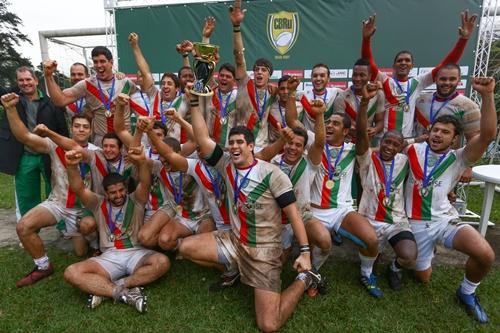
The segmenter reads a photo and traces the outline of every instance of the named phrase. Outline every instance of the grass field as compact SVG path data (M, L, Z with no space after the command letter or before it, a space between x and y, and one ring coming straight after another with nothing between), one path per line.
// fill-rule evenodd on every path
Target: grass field
M255 332L253 294L251 289L241 284L223 293L210 293L207 286L219 276L216 271L199 267L187 261L175 261L170 271L156 283L146 287L145 291L148 296L149 310L147 314L139 314L132 307L107 301L95 310L85 309L86 295L65 283L61 277L65 267L79 260L74 255L52 248L48 251L57 271L53 276L31 287L20 289L15 288L15 281L32 268L33 262L19 247L8 247L0 249L0 332L208 332ZM456 300L454 293L463 276L463 269L448 267L436 267L431 282L425 285L415 283L408 273L405 280L407 287L399 293L390 290L384 277L385 265L379 265L376 270L381 276L380 285L385 294L383 299L377 300L370 298L358 282L358 263L332 259L322 269L322 273L331 281L329 295L312 299L305 297L301 300L296 312L283 328L282 332L474 332L500 332L500 268L495 267L481 285L478 291L483 305L490 317L490 325L477 324L467 316ZM0 174L0 208L13 208L12 178ZM468 190L470 208L479 213L482 199L482 190L476 187ZM295 274L288 263L282 272L283 286L287 286L293 281ZM500 222L499 195L496 193L491 219Z

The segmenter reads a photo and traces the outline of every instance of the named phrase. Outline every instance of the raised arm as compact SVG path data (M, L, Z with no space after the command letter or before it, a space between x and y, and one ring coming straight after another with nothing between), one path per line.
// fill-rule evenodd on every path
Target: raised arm
M300 81L297 77L293 76L287 81L288 96L286 104L285 115L285 119L288 126L292 128L303 127L303 124L299 121L297 109L296 104L296 91Z
M459 38L453 48L441 62L440 64L433 68L432 73L433 80L441 67L446 64L451 63L458 63L462 55L468 41L473 32L475 25L477 15L469 16L468 10L461 13L461 27L458 28L459 32Z
M494 93L495 83L494 78L486 77L484 78L473 78L472 83L473 89L477 91L482 97L480 127L480 132L469 140L464 148L464 152L466 161L472 164L479 160L486 150L488 145L495 139L497 127L497 117L494 100Z
M67 170L68 180L70 187L80 199L83 205L88 208L96 205L98 199L96 194L91 191L90 189L86 188L80 174L79 165L82 160L82 155L79 151L71 150L65 153L65 155Z
M210 43L210 38L215 28L216 24L216 20L213 16L209 16L205 18L205 20L202 32L202 43Z
M269 161L275 156L281 152L285 144L286 143L292 141L295 135L293 131L290 127L282 128L280 123L278 123L278 129L280 133L279 139L272 143L273 144L268 145L259 152L255 153L255 157L262 160Z
M126 94L120 93L116 99L116 106L114 115L113 120L113 124L115 132L123 143L128 147L134 146L134 138L131 133L127 130L125 126L124 111L125 107L129 104L130 96Z
M142 82L141 91L147 91L152 85L153 87L154 81L148 63L143 55L139 45L139 36L134 32L129 34L128 39L133 52L134 57L139 70L142 76Z
M41 137L35 134L31 133L25 125L20 118L16 108L16 106L19 101L19 96L14 93L11 93L1 96L1 101L5 109L9 123L11 132L18 141L29 148L38 153L47 153L47 145L45 140ZM9 158L7 155L2 158Z
M369 148L369 135L367 130L368 126L367 119L367 112L368 106L370 99L376 95L378 90L380 86L376 84L371 84L369 83L362 87L362 98L360 103L360 107L357 114L356 125L356 155L364 155Z
M372 51L371 46L371 38L376 30L376 13L367 19L362 22L362 40L361 57L369 61L370 62L371 80L375 81L379 73L379 70L375 62Z
M137 166L139 171L138 180L138 184L134 192L135 197L138 202L142 204L146 204L149 198L149 192L151 185L151 171L150 164L146 158L144 154L144 150L142 146L138 146L136 147L131 147L128 151L128 156L131 161Z
M326 137L324 119L324 114L326 111L326 106L324 102L320 100L315 100L311 102L311 109L315 116L315 123L314 127L315 133L315 139L313 143L309 149L308 154L309 159L313 165L319 165L321 162L322 155L326 141Z
M241 0L235 0L233 5L229 7L230 18L233 28L233 50L235 59L236 69L236 79L241 80L247 76L246 69L246 65L244 53L245 50L244 47L241 30L241 23L243 22L246 10L241 10Z
M192 124L195 140L199 147L200 157L205 158L210 156L214 150L217 143L211 139L209 135L208 129L202 112L200 109L198 96L189 94L189 89L186 89L186 97L188 97L190 102L191 112L191 118Z
M51 139L57 145L61 147L66 151L71 150L83 150L81 146L77 142L70 138L61 135L51 130L44 124L39 124L34 128L33 133L41 137L47 137Z
M64 107L76 101L77 97L73 95L71 88L63 91L61 89L55 81L53 75L57 69L57 62L53 60L47 60L43 62L44 75L47 88L51 99L54 104L59 107Z
M191 66L189 58L189 54L192 53L193 49L193 44L190 40L185 40L180 43L176 45L176 51L180 54L182 55L183 65L183 67L189 67Z

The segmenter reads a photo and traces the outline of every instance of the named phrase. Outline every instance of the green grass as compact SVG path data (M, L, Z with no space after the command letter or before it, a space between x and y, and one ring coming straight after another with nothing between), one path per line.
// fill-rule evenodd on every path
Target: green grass
M33 262L17 248L0 248L0 289L2 293L0 300L0 332L218 332L256 332L252 289L241 284L223 293L208 293L208 284L219 276L214 270L202 268L186 261L175 261L171 270L162 279L144 289L148 296L149 310L147 314L139 314L132 308L123 304L115 304L108 300L97 309L89 310L85 308L86 295L64 282L62 276L64 268L78 259L74 256L51 248L49 252L56 269L55 274L31 287L16 289L13 283L31 268ZM460 268L436 267L431 282L426 285L418 284L406 276L407 287L399 293L390 290L385 279L381 279L380 286L385 293L384 298L378 300L370 298L357 281L359 272L357 263L334 260L327 263L322 270L329 279L331 287L328 295L310 299L305 296L294 313L281 332L334 332L338 331L359 332L427 332L432 330L436 332L498 332L500 328L500 299L497 294L500 281L500 268L494 268L479 288L482 304L490 316L491 323L487 325L477 324L466 315L453 295L464 273ZM288 286L296 275L288 264L282 274L283 286ZM386 268L379 265L378 270L382 273Z
M6 174L0 173L0 208L7 209L15 209L14 188L14 177Z

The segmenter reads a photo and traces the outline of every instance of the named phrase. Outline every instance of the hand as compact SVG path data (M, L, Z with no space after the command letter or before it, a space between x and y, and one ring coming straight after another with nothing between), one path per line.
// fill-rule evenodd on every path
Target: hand
M427 133L425 133L420 135L416 137L415 138L415 143L419 143L424 142L428 140L429 136Z
M209 39L214 30L216 25L216 20L214 17L210 16L209 16L205 19L204 28L203 26L202 36Z
M272 84L268 84L268 91L270 95L275 96L278 94L278 87L276 85Z
M134 48L138 46L139 41L139 37L137 33L133 32L129 34L128 40L130 44L131 47Z
M194 83L192 82L187 82L185 86L185 88L184 93L189 102L190 101L198 101L198 96L194 94L191 93L191 91L193 88L194 87Z
M77 166L82 160L82 154L79 152L75 150L70 150L65 153L65 158L67 166Z
M452 191L447 194L447 195L449 202L453 204L454 203L456 202L457 197L456 193L455 193Z
M146 157L144 153L144 148L141 144L141 146L134 147L130 147L127 155L132 163L134 163L138 164L143 162L146 161Z
M326 105L323 101L319 99L316 99L311 101L311 110L315 117L316 118L320 116L323 116L326 111Z
M279 122L278 124L278 128L277 130L279 131L280 137L284 142L290 142L294 139L295 135L292 129L289 127L282 128L281 124Z
M46 137L48 134L50 130L45 124L39 124L33 129L33 133L41 137Z
M368 19L363 21L362 24L363 24L362 31L362 38L365 39L369 39L375 33L376 29L376 23L375 25L376 18L376 14L371 15Z
M119 93L116 99L118 105L123 106L125 106L129 104L130 96L126 94L122 93Z
M153 118L148 117L140 116L137 121L136 126L137 129L144 133L146 133L153 129L155 119Z
M466 11L462 12L461 15L461 19L462 23L461 27L457 28L459 29L459 34L462 38L469 39L475 27L475 23L477 18L477 15L475 14L469 17L469 13L467 9Z
M118 80L122 80L126 78L126 74L125 74L122 72L118 72L116 73L115 74L115 78Z
M169 108L165 111L165 115L166 115L168 119L170 119L177 123L178 123L183 119L180 115L176 110L175 108Z
M190 53L192 52L193 48L193 44L192 42L188 40L185 40L181 42L182 43L176 45L176 51L181 54Z
M1 101L4 107L9 111L10 110L14 110L15 112L15 108L17 104L19 101L19 97L17 94L13 93L9 93L1 96Z
M367 127L367 132L368 136L370 139L376 134L375 132L375 128L373 127L369 127L368 129Z
M54 60L47 60L43 62L43 64L44 76L48 77L53 76L57 69L57 62Z
M300 79L295 76L292 76L287 82L287 88L290 92L295 91L296 91L298 86L300 83Z
M472 177L472 169L473 168L469 167L462 173L460 180L460 182L465 183L469 183L471 181Z
M293 265L293 267L298 273L306 271L311 270L310 252L302 252L297 258Z
M483 96L486 95L495 93L494 92L495 84L495 80L491 77L476 77L472 78L472 86L474 90L475 90Z
M363 100L368 101L376 95L378 90L382 88L380 82L376 81L378 82L372 83L368 83L362 87L362 99L365 99Z
M233 26L239 26L244 19L246 9L241 10L241 0L235 0L233 5L229 6L230 19Z

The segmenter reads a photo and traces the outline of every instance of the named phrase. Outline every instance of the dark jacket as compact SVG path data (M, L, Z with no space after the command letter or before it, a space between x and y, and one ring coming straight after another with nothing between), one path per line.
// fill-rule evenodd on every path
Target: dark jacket
M2 111L0 123L0 172L13 175L16 173L24 148L22 144L16 140L11 131L9 123L6 114ZM68 130L65 119L65 109L56 107L52 102L49 97L39 91L40 96L37 117L37 124L44 124L50 129L64 136L68 136ZM20 100L17 106L18 114L23 122L27 127L27 117L26 113L27 101L26 97L20 95ZM50 157L44 154L44 159L47 175L50 175ZM4 89L0 88L0 95L7 93Z

